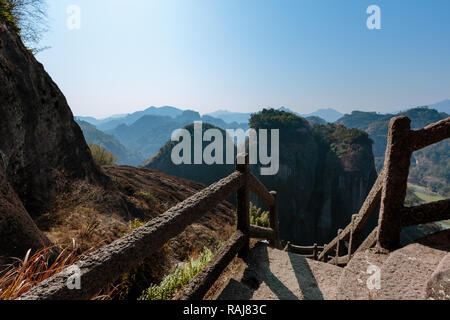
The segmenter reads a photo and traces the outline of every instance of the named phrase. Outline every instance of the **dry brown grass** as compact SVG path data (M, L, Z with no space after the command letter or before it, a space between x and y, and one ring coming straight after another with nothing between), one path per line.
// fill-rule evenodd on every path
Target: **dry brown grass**
M0 300L15 300L30 290L34 286L60 272L64 269L72 265L78 261L84 256L80 254L80 247L62 250L56 257L55 251L60 249L53 247L48 247L40 250L33 255L28 251L23 260L15 258L13 262L6 266L4 270L0 270ZM121 287L110 284L90 299L92 300L110 300Z
M103 215L93 209L89 208L78 207L72 212L61 218L61 222L51 227L46 234L52 242L64 248L70 247L74 241L81 251L85 252L96 249L117 239L120 233L124 232L127 227L123 221L107 215Z
M0 300L12 300L16 299L44 280L56 274L77 261L80 257L77 248L73 250L64 250L55 258L56 247L49 247L41 249L32 255L30 249L23 259L15 258L13 262L4 269L0 274Z

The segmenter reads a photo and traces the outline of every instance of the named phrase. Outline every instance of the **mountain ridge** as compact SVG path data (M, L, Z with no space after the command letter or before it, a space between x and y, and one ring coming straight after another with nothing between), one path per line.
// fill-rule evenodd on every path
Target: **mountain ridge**
M283 239L308 244L312 241L329 241L335 234L336 228L344 226L361 204L376 178L376 174L370 140L365 132L333 124L321 125L312 125L305 119L284 111L270 109L253 114L250 122L251 128L280 128L280 164L278 173L273 176L260 176L259 166L252 166L252 171L269 190L277 190L279 197L280 229ZM168 141L155 156L146 163L145 167L162 171L166 173L208 184L217 181L234 171L234 165L174 165L171 160L172 149L176 146L176 142ZM265 206L257 199L253 199L258 206ZM192 124L186 128L192 134ZM340 208L340 210L330 210L331 208ZM210 143L203 143L204 148ZM202 129L213 127L208 125Z
M406 116L411 119L411 129L421 129L428 125L447 118L450 115L428 107L417 107L394 114L381 114L374 112L354 111L350 114L346 114L336 122L350 128L355 128L366 131L374 142L374 152L378 171L383 166L387 140L388 127L390 119L396 116ZM450 141L446 140L414 153L411 160L410 174L409 178L411 182L428 188L432 191L446 195L450 194L450 166Z

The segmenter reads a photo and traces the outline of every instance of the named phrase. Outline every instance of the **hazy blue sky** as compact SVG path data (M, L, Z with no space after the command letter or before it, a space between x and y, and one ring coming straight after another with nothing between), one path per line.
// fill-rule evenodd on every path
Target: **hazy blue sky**
M48 0L49 7L50 29L42 43L52 47L37 56L65 94L75 115L104 116L119 113L126 113L152 106L172 105L183 109L192 108L204 113L220 109L244 112L255 111L263 107L287 107L304 114L323 107L333 107L345 113L355 109L389 112L407 107L434 103L450 97L450 0L419 1L387 0L176 0ZM370 30L366 27L367 7L373 4L380 6L382 30ZM81 9L81 30L69 30L66 24L68 5L77 4Z

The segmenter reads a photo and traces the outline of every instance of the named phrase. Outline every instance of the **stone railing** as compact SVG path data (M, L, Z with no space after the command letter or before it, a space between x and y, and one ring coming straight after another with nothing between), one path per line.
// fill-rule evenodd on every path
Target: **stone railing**
M75 264L77 270L80 277L81 289L69 289L67 283L73 276L74 267L66 269L41 283L20 297L23 300L69 300L90 299L106 286L120 278L123 274L142 263L144 259L148 257L163 246L168 240L178 235L188 226L202 217L213 207L233 193L237 191L237 229L235 233L213 258L209 263L178 296L184 299L201 299L235 256L245 257L249 250L249 241L250 237L268 239L273 247L280 248L276 192L269 192L255 176L250 172L249 159L247 154L236 157L236 171L227 177L213 184L171 208L163 214L125 236L89 254ZM250 225L249 212L249 194L251 190L258 196L270 207L270 228L263 228Z
M450 137L450 117L420 130L410 130L411 119L404 117L394 117L390 122L384 167L363 204L358 214L352 216L351 223L344 229L338 230L338 235L326 246L317 259L323 261L343 265L347 264L355 252L365 250L376 245L381 249L390 250L397 248L399 244L401 228L405 226L410 226L450 219L450 199L412 207L405 207L404 203L406 195L410 161L413 152L446 139ZM362 231L369 219L379 206L380 210L378 225L364 241L360 243Z
M288 241L284 249L284 251L286 251L301 255L307 258L313 259L314 260L318 260L318 259L319 254L326 248L323 246L319 246L315 244L311 246L302 246L294 245L292 244Z

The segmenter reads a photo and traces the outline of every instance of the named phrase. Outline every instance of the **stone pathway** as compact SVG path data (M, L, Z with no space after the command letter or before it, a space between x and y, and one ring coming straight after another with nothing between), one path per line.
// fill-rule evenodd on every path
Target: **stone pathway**
M434 236L418 243L411 244L388 254L377 253L375 249L357 253L344 269L333 265L311 260L299 255L274 249L263 243L258 243L251 250L247 262L234 274L230 275L222 290L215 296L220 300L374 300L403 300L450 299L450 249L446 246L436 246L435 241L448 236L449 232L439 234L439 239Z

